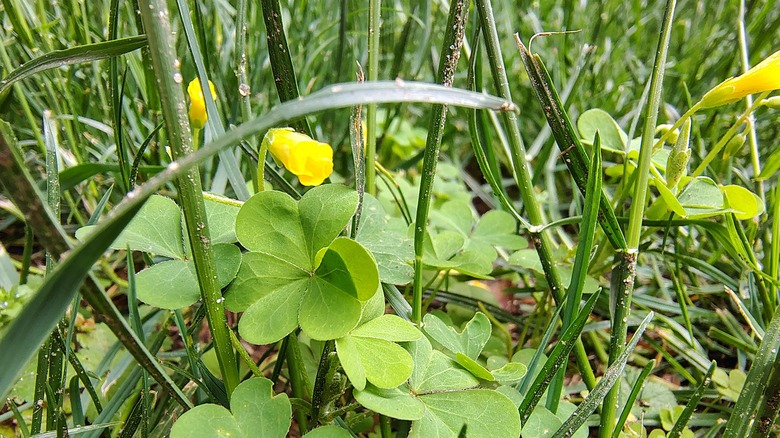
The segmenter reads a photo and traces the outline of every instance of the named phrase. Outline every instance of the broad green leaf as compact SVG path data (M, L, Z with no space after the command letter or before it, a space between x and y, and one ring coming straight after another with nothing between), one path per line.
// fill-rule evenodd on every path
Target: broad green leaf
M290 427L291 406L286 394L282 393L274 396L273 389L273 382L265 378L253 378L243 382L236 387L231 397L231 409L240 427L248 436L277 437L285 437Z
M437 342L454 353L461 353L470 358L476 360L487 342L490 336L492 330L490 321L483 313L477 312L474 316L465 326L460 333L454 328L447 325L433 314L426 314L424 318L423 330Z
M239 331L242 337L249 342L259 345L273 343L278 341L291 332L298 326L298 311L302 300L308 290L307 285L309 279L300 279L271 291L247 308L239 321Z
M690 182L683 190L678 197L678 200L685 210L688 218L702 218L722 214L728 212L729 210L724 209L724 196L721 190L711 179L704 177L698 177Z
M499 382L514 382L519 380L524 377L527 371L527 367L521 363L513 362L509 362L500 368L491 371L492 374L495 380Z
M499 392L485 389L463 391L443 392L420 395L420 399L425 405L425 415L418 421L413 422L409 438L423 438L439 436L457 436L465 424L467 427L465 437L517 438L521 430L518 412L511 400Z
M439 208L431 211L431 223L442 228L457 232L465 238L471 234L471 230L474 223L474 219L472 209L469 203L461 201L448 201Z
M242 255L241 264L236 277L225 295L225 307L234 312L243 312L251 305L267 294L294 281L307 278L308 272L299 267L294 265L283 259L271 254L255 252L247 252Z
M225 408L219 405L211 404L205 404L196 407L190 410L180 417L171 429L170 438L182 438L194 436L198 436L204 438L222 438L243 437L247 436L240 428L232 414Z
M405 382L411 374L414 364L409 353L398 344L381 339L354 337L354 342L368 381L379 388L390 389L397 387Z
M210 199L204 199L204 203L209 227L210 236L213 243L235 243L237 240L235 229L236 220L240 207L233 205L215 201Z
M659 192L668 209L672 211L676 214L681 217L686 217L687 213L673 192L669 189L665 183L657 178L653 178L652 181Z
M171 438L179 438L195 436L208 438L217 437L249 438L259 436L271 438L286 436L291 424L291 405L285 393L274 396L272 389L273 384L270 380L263 378L253 378L243 382L236 387L232 395L230 405L233 413L221 406L212 404L204 404L196 407L187 412L178 419L171 430Z
M337 426L331 425L327 425L325 426L321 426L305 434L303 438L350 438L353 436L345 429Z
M470 372L475 376L482 380L491 381L491 382L495 380L494 375L484 367L474 360L462 353L457 352L455 355L456 362L462 366Z
M357 336L368 338L384 339L388 341L397 342L414 341L420 338L422 334L413 324L395 315L389 314L385 314L358 327L350 335Z
M123 250L129 248L136 251L141 251L176 259L185 259L185 254L184 250L180 207L172 199L158 195L152 195L138 213L123 231L113 242L110 247L116 250ZM75 236L80 240L84 240L96 226L88 226L78 229Z
M522 438L538 438L551 437L560 427L563 423L563 421L542 405L537 405L523 426L522 431Z
M307 243L308 253L312 259L320 249L330 244L339 234L356 211L358 204L358 193L346 186L335 184L328 184L316 187L308 191L301 199L298 205L302 230L308 236ZM375 288L370 292L373 294Z
M326 340L339 338L345 335L356 326L360 319L362 306L360 301L356 298L343 291L333 284L320 277L314 277L307 281L307 287L300 308L299 323L302 329L312 338L318 340Z
M425 406L422 401L409 392L405 385L402 387L391 389L382 389L369 385L363 390L355 390L354 395L356 400L365 407L381 414L394 418L404 420L418 420L422 418L425 412Z
M473 375L460 367L456 362L437 350L433 350L430 343L425 336L407 345L413 359L415 366L409 381L410 388L417 394L433 391L453 391L476 387L480 383Z
M471 235L471 240L483 242L490 245L505 248L509 250L519 250L528 246L528 241L524 238L516 234L516 222L509 213L499 210L491 210L481 217Z
M602 149L623 153L625 150L625 145L627 141L627 136L610 114L603 110L598 108L588 110L581 115L577 122L578 131L584 143L591 145L597 131L600 137Z
M426 241L423 263L429 266L443 269L454 268L458 266L458 263L451 260L463 247L465 243L465 238L459 233L452 231L443 231L437 234L427 236Z
M394 388L406 381L412 373L413 365L412 358L407 351L392 341L409 341L418 339L423 335L412 324L394 315L384 315L369 321L355 329L348 335L336 340L336 349L343 368L355 388L362 391L366 386L366 379L374 385L380 388Z
M733 209L737 219L742 220L750 219L765 212L765 207L763 201L755 194L743 187L735 185L722 186L722 190L728 203L727 207Z
M356 390L362 390L366 388L366 374L357 346L357 340L351 336L346 336L335 340L336 351L341 365L350 381Z
M236 233L238 241L248 250L263 253L282 258L290 263L304 270L310 271L314 269L313 258L309 253L304 231L301 225L297 204L293 198L284 193L276 191L265 191L256 194L244 203L239 212L236 219Z
M299 325L312 338L318 340L336 339L344 336L357 325L361 317L363 304L376 295L380 283L376 263L370 253L357 242L346 238L336 238L357 209L357 194L346 186L328 185L309 190L298 203L282 192L262 192L249 199L242 207L236 220L236 233L239 240L253 255L245 255L236 281L226 295L228 309L239 311L246 309L239 326L242 336L251 342L266 343L275 342Z
M509 263L512 265L517 266L539 272L544 272L537 252L533 249L522 249L512 254L509 259Z
M331 243L317 268L316 275L335 285L340 284L344 286L342 290L349 293L361 301L365 301L374 296L379 286L379 276L376 263L370 253L356 241L346 238L338 238ZM337 277L348 280L353 284L342 283Z
M192 260L169 260L154 265L138 273L136 279L136 286L138 299L153 306L165 309L177 309L191 305L199 299L201 295L194 263ZM213 248L219 288L224 287L234 279L239 268L241 259L240 250L234 244L215 244Z
M406 234L406 225L401 219L388 217L378 200L366 193L364 200L360 224L355 239L371 252L376 260L381 280L385 283L396 284L405 284L412 281L413 273L412 262L414 258L414 253L411 239Z

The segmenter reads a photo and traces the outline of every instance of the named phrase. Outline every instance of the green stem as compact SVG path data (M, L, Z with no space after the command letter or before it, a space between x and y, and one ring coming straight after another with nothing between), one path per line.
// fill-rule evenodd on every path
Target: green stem
M373 164L376 160L377 136L377 125L376 104L367 104L366 125L367 131L365 147L365 183L366 191L372 195L376 195L376 171ZM369 0L369 18L368 41L368 68L367 75L368 81L376 81L378 77L379 64L378 62L380 46L379 42L381 21L380 12L380 0Z
M444 127L446 119L446 105L434 105L430 122L424 155L415 224L414 241L415 258L414 269L413 309L412 322L420 326L422 318L422 299L424 286L423 279L423 261L424 241L432 191ZM469 9L469 2L462 0L453 0L450 5L450 11L441 53L438 74L439 83L451 88L464 39L464 31ZM374 168L367 164L366 168Z
M261 0L261 4L265 26L270 59L277 91L281 102L297 99L299 95L297 79L293 66L288 44L285 36L280 5L278 0ZM313 133L306 119L302 119L291 124L295 129L308 135L314 137Z
M529 171L530 166L526 158L526 153L520 133L516 114L512 112L503 112L504 125L508 130L508 138L512 159L513 171L530 224L529 234L540 259L545 276L557 305L563 305L565 290L559 273L554 263L552 255L552 245L548 236L543 230L543 222L542 215ZM499 96L511 102L512 99L500 46L494 17L490 0L483 0L475 2L479 11L480 22L485 35L485 44L493 78ZM592 388L595 384L595 377L589 362L587 353L582 342L578 337L575 347L575 357L579 368L588 387Z
M614 272L611 292L612 320L610 351L610 364L614 363L625 348L629 315L643 218L647 196L651 161L654 148L654 136L659 107L662 99L663 81L676 0L667 0L651 78L650 95L645 114L645 120L636 173L638 177L634 190L629 216L629 223L627 233L627 251L619 252L615 256L619 263L618 270ZM616 384L605 397L601 418L600 437L605 438L611 435L616 426L616 415L620 384ZM690 112L698 105L694 105Z
M312 427L316 427L319 421L320 413L325 396L327 380L327 378L331 364L330 356L334 348L335 344L333 340L325 342L318 367L314 388L313 387L311 416L312 422Z
M719 154L743 123L747 121L752 112L761 105L763 99L767 97L771 92L765 92L760 94L753 104L747 108L745 112L740 116L732 126L721 138L715 146L711 148L703 160L691 174L691 177L694 178L702 174L711 161Z
M738 27L738 39L740 51L740 57L743 73L747 72L750 68L745 25L745 12L746 6L744 0L740 0L739 8ZM751 162L753 169L753 174L756 176L761 173L761 165L759 156L756 129L751 115L748 125L748 140L750 147ZM763 181L759 179L754 179L756 194L765 202L766 200ZM754 103L752 95L747 95L745 98L746 109L750 109Z
M176 180L180 200L183 210L202 298L205 305L211 333L228 397L239 382L235 354L232 347L227 325L221 292L216 282L216 274L198 167L192 167L184 175ZM179 65L174 49L175 43L170 25L168 8L165 0L140 0L141 17L149 40L150 54L156 76L168 138L173 158L178 159L193 153L193 144L182 86L174 79L181 76L176 66Z

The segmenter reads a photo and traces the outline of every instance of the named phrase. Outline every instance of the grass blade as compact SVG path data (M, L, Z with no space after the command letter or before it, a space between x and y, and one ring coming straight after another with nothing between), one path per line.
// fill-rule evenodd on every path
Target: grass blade
M532 55L522 42L517 34L515 36L519 51L538 99L543 108L551 108L544 112L555 139L560 148L564 149L560 155L565 156L564 161L582 194L587 195L587 188L589 160L580 140L574 129L562 102L543 63L538 55ZM602 193L600 197L599 210L599 219L601 226L614 249L622 249L626 247L626 242L614 211L609 202L609 198Z
M778 350L780 350L780 312L775 312L774 316L766 330L763 340L748 373L746 380L725 429L724 436L735 437L747 437L751 427L760 409L761 397L771 396L771 394L765 394L766 387L765 382L769 381L775 363L778 359Z
M642 389L645 381L654 368L656 363L655 359L652 359L646 364L634 383L634 384L618 419L617 425L624 425L626 422L631 412L632 408ZM612 438L618 438L622 429L618 427L613 430Z
M9 354L9 358L0 370L0 396L6 395L17 375L62 316L94 262L103 253L143 204L151 192L143 196L134 197L124 204L123 208L95 229L94 233L71 252L49 277L9 327L0 340L0 350ZM40 242L49 252L59 255L67 253L71 249L65 232L42 201L43 197L38 191L25 167L10 127L7 123L0 121L0 177L0 181L16 204L25 206L27 220L35 230ZM190 406L188 402L166 374L156 360L134 335L104 291L88 288L84 289L84 297L141 365L145 367L160 385L171 393L181 405Z
M53 51L32 60L22 65L0 81L0 96L13 84L39 72L67 65L93 61L122 55L146 46L146 38L144 35L79 46L67 49Z
M684 428L690 419L698 403L704 394L705 391L711 382L712 375L717 368L717 363L713 360L701 382L691 396L685 407L667 436L669 438L676 438L681 436Z
M548 384L551 380L557 371L568 359L569 354L573 348L576 340L579 336L595 305L601 290L600 289L591 296L570 326L566 329L548 358L539 374L536 378L526 394L518 409L523 423L527 420L540 398L547 389Z
M446 119L446 105L434 105L427 136L422 169L414 231L414 278L412 322L420 326L422 319L422 298L424 285L423 276L423 250L435 173ZM446 87L451 87L453 82L464 39L464 31L469 9L469 3L461 0L453 0L450 5L450 10L446 34L443 41L438 72L438 80ZM366 158L369 162L374 163L370 151Z
M577 408L553 436L553 438L563 438L572 436L584 423L587 419L589 415L593 413L622 374L629 357L632 352L641 338L644 331L655 315L651 311L645 318L637 329L633 337L626 347L616 360L607 370L594 388Z

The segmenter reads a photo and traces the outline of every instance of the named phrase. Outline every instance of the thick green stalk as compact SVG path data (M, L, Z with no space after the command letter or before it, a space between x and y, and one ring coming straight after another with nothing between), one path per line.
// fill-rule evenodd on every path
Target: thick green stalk
M543 220L539 205L535 198L535 193L529 171L529 164L526 159L526 153L520 133L516 113L512 112L503 112L504 125L508 131L508 135L512 159L513 171L529 221L533 225L529 229L529 234L539 256L545 276L555 300L559 305L563 305L565 292L560 275L554 263L552 255L552 245L547 234L543 228ZM511 102L512 100L500 46L494 17L490 0L481 0L476 2L480 18L480 23L484 31L486 48L495 85L499 96ZM587 386L591 389L595 384L595 378L582 342L579 338L575 347L575 356L579 367Z
M422 276L423 270L423 260L424 241L432 191L444 127L446 119L446 105L434 105L426 143L415 223L414 245L415 255L414 271L413 308L412 322L419 325L422 320L422 300L424 285ZM447 87L451 87L454 79L454 74L460 57L460 53L465 37L465 29L469 8L469 2L462 0L453 0L450 5L450 10L446 32L443 42L438 70L439 83ZM370 164L366 168L374 168Z
M535 198L535 193L530 175L525 149L519 129L516 112L503 112L502 116L508 136L514 174L527 215L532 227L529 231L533 243L539 254L547 281L556 300L562 302L564 289L560 276L554 265L552 254L552 246L546 233L540 230L543 223L542 214L538 203ZM496 88L499 96L509 101L512 99L504 64L490 0L481 0L476 2L480 16L480 20L484 33L487 52Z
M235 356L228 331L221 292L216 282L216 273L198 168L194 167L188 170L185 175L176 180L180 201L183 208L186 226L192 251L202 297L205 306L218 360L228 396L239 382ZM139 0L142 20L149 40L150 54L156 76L170 148L174 159L182 158L192 153L192 137L181 81L181 75L178 70L179 62L174 50L175 44L169 20L169 15L166 2L162 0Z
M611 305L613 305L610 350L610 364L614 363L625 348L633 287L644 212L647 198L651 159L653 152L654 136L658 113L662 98L663 81L672 23L677 0L667 0L665 12L651 77L650 95L645 114L645 121L639 155L637 172L638 177L635 187L629 215L629 223L626 238L628 247L626 251L617 253L618 267L612 276ZM620 384L613 387L604 399L599 436L605 438L610 436L616 426L616 416Z
M267 33L267 41L271 65L278 94L281 102L293 100L299 97L299 93L296 75L291 58L288 44L285 36L279 0L260 0ZM314 138L311 128L305 118L290 124L297 130L305 133Z
M369 104L367 107L366 122L367 134L365 149L366 170L365 179L366 189L369 194L376 195L376 172L373 164L376 159L376 150L377 142L376 123L377 119L376 110L376 104ZM381 19L380 14L380 0L369 0L368 59L368 70L367 75L368 81L376 81L378 77L379 63L378 65L379 51L379 43Z

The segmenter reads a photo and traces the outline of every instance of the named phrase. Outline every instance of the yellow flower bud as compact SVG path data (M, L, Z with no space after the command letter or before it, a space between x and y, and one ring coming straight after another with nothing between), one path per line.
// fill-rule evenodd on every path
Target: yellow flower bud
M780 50L773 54L743 74L739 76L728 79L724 81L712 89L703 96L700 102L701 108L710 108L737 101L748 95L768 91L780 89Z
M205 97L203 93L199 79L197 77L189 83L187 90L191 101L189 112L189 116L192 127L196 129L202 129L208 119L205 104ZM209 88L213 99L216 100L217 96L214 84L209 80Z
M316 141L304 134L296 132L291 128L278 128L269 130L264 139L268 146L269 151L275 159L282 163L286 169L296 175L303 186L314 186L322 184L331 174L333 169L333 150L329 144Z

